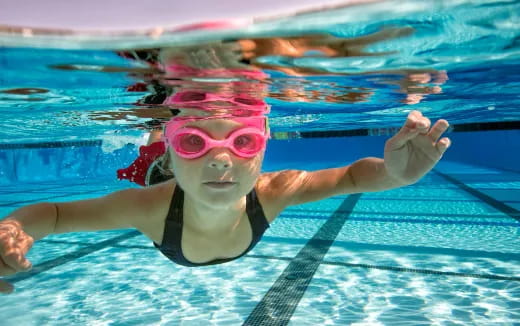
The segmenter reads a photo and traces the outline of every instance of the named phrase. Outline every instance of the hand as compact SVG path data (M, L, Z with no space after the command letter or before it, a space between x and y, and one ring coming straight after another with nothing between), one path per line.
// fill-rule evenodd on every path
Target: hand
M34 241L33 238L24 232L21 225L17 220L8 219L0 221L0 277L14 274L18 272L30 270L32 265L25 257L26 254L32 246ZM0 279L0 293L4 293L7 294L13 292L14 288L11 284Z
M426 72L428 71L421 72L417 71L408 73L404 78L396 83L400 85L400 90L406 94L406 98L400 101L407 104L417 104L421 102L427 94L438 94L442 92L442 88L439 86L445 83L448 79L446 71L438 71Z
M387 141L385 145L384 158L385 167L389 176L405 184L410 184L414 183L431 170L440 159L451 143L450 139L445 137L439 140L442 134L446 131L449 126L448 122L443 119L438 120L430 130L430 120L422 115L420 111L412 111L408 116L406 122L399 132Z

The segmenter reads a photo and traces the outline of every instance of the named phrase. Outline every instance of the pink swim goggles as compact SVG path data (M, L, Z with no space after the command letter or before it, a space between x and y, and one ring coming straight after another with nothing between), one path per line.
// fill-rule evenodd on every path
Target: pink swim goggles
M219 94L201 91L181 91L172 96L168 97L163 104L180 106L184 105L189 106L204 106L205 103L217 101L223 101L234 104L238 108L246 109L250 111L265 113L268 111L268 105L261 99L255 98L246 94L235 94L229 95Z
M187 122L192 121L203 120L203 118L189 118L187 119L175 118L171 120L165 125L164 140L180 157L187 159L195 159L204 155L213 148L218 147L224 147L233 152L236 156L244 158L249 158L253 157L265 148L267 139L269 138L266 132L268 130L267 123L267 119L264 115L254 117L244 117L230 119L245 125L244 126L231 132L224 140L215 140L202 129L192 126L182 127Z

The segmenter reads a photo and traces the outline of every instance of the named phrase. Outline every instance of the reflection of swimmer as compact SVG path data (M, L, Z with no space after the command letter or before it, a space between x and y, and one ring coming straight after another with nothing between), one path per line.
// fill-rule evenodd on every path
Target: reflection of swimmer
M189 77L206 77L210 76L227 77L239 76L250 79L262 80L268 76L260 69L276 70L294 76L323 75L368 75L387 74L402 76L399 80L393 80L379 79L386 84L399 84L399 92L405 93L407 98L402 101L408 104L418 103L428 94L435 94L443 92L440 86L447 80L445 72L429 69L405 70L383 70L357 73L331 72L315 67L296 66L290 63L293 58L306 57L352 57L385 56L396 52L368 52L367 48L375 43L412 35L413 29L409 27L396 28L392 27L382 29L375 33L353 38L340 38L325 34L288 37L275 37L255 38L193 46L167 48L160 51L160 65L167 75L184 78ZM367 101L375 93L373 89L346 91L346 94L334 94L330 90L310 92L296 92L293 85L280 85L280 91L271 93L270 96L288 101L307 102L321 101L354 103ZM266 63L259 59L265 56L278 56L289 64L285 65ZM434 86L427 85L431 82L426 76L434 76L433 80Z
M231 119L197 119L179 115L166 124L165 135L171 167L176 178L151 187L135 188L120 191L98 198L69 202L33 204L17 209L0 222L0 275L9 275L32 268L26 256L34 241L51 234L70 232L131 228L136 228L151 240L172 261L187 266L201 266L226 262L242 256L254 247L265 230L286 207L319 200L335 195L378 191L413 184L433 168L450 144L449 138L440 138L448 126L447 120L439 120L430 128L430 120L417 111L412 111L401 130L385 143L384 158L365 158L346 166L315 171L289 170L261 173L268 131L265 124L265 117L259 116ZM4 292L12 292L12 285L0 280L0 289Z
M206 71L220 69L224 69L228 72L236 70L255 72L261 72L260 69L269 69L281 71L291 75L301 76L328 73L322 70L304 67L285 67L263 63L258 58L266 56L278 56L286 58L311 57L346 57L369 56L382 56L394 53L395 52L369 52L365 49L375 43L411 35L414 30L409 27L388 27L374 33L353 38L340 38L327 34L305 35L290 37L269 37L222 41L201 45L173 47L161 50L158 58L165 71L175 71L178 76L181 69L189 69L186 74L193 74L198 70Z

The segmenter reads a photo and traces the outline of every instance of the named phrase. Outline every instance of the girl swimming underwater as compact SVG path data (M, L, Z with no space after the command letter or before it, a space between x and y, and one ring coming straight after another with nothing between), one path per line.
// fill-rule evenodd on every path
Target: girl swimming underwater
M260 173L269 131L263 116L232 119L172 119L165 128L165 140L175 178L153 186L123 190L95 199L58 203L40 203L19 208L0 221L0 277L31 269L31 264L25 257L35 241L51 234L114 229L135 228L151 239L159 250L174 262L187 266L197 266L227 262L243 255L254 247L265 230L286 207L319 200L336 195L380 191L413 184L433 168L450 145L450 139L440 137L448 129L448 121L440 119L431 128L430 120L418 111L412 111L400 131L385 143L384 158L363 158L348 166L314 171L286 170L267 173ZM7 294L13 291L13 286L0 279L0 291Z

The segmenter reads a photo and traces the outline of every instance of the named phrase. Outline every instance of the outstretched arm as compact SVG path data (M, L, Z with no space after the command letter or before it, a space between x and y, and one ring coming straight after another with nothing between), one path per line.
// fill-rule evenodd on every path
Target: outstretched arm
M6 218L0 221L0 277L14 274L18 272L29 270L32 266L26 255L35 241L51 234L71 232L129 228L134 227L141 229L148 219L151 211L150 206L155 200L150 196L151 192L144 189L129 189L110 194L99 198L79 201L58 203L41 203L25 206L14 211ZM0 279L0 293L10 293L13 289L12 285Z
M446 138L439 139L449 126L447 121L442 119L437 121L434 126L430 128L430 120L422 115L419 111L412 111L400 131L385 143L384 159L370 157L359 160L348 166L308 172L309 171L290 170L282 171L272 176L272 181L282 192L276 196L283 201L282 206L288 206L319 200L341 194L382 191L415 183L435 166L450 145L450 140Z

